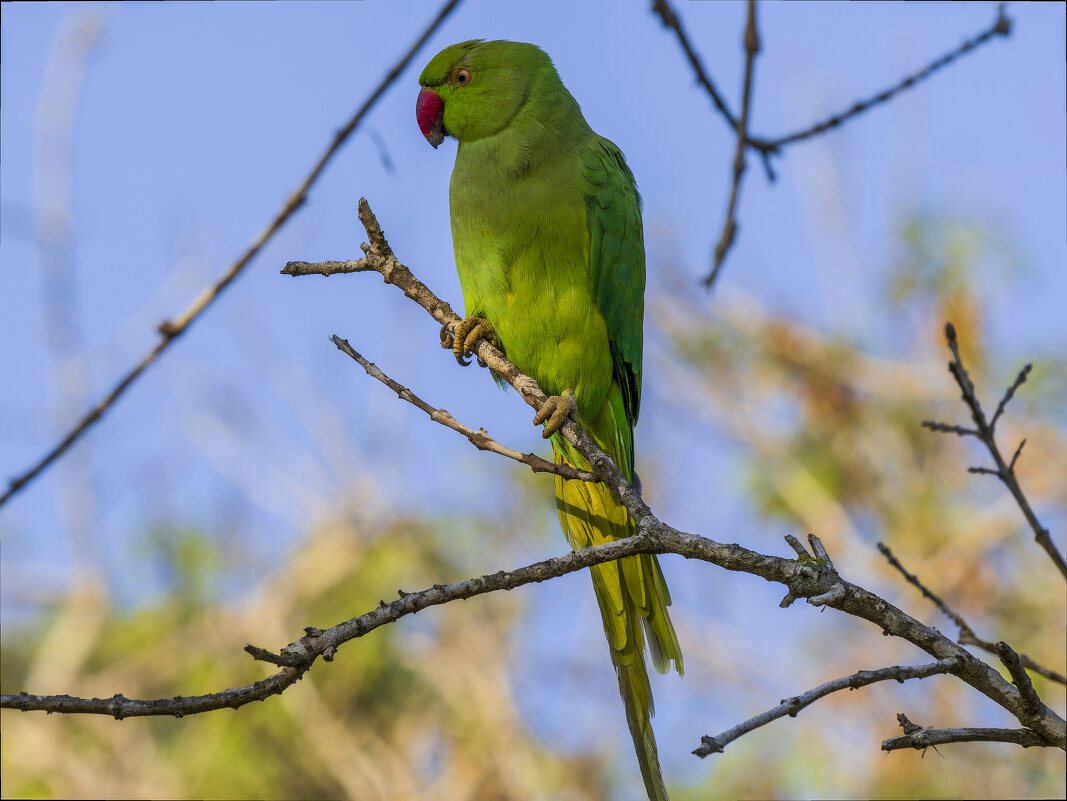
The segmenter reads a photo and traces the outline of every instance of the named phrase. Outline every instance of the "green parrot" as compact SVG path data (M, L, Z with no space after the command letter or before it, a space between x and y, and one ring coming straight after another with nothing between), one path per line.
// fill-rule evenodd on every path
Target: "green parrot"
M467 316L443 342L462 364L483 337L499 347L550 396L534 419L551 441L556 463L588 470L588 463L557 431L572 414L629 480L634 476L633 429L638 417L641 384L644 254L640 200L633 176L617 146L593 132L544 51L530 43L472 40L444 48L421 73L416 115L421 132L435 148L449 135L459 141L450 187L450 213L455 255ZM654 710L645 660L646 642L656 671L684 670L679 643L666 609L671 599L655 555L641 555L589 568L645 787L651 800L666 799L651 722ZM631 517L605 485L556 477L555 490L559 520L572 549L628 537L636 531Z

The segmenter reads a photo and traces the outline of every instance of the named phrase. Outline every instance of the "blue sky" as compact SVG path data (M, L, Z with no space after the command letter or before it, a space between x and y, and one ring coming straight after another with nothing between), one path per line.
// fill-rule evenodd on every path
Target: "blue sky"
M359 196L368 197L400 259L458 309L462 305L451 254L446 195L455 143L431 150L413 121L418 72L439 48L472 37L535 41L547 51L593 127L623 148L643 195L651 286L668 263L695 281L704 273L722 218L733 150L732 135L696 85L675 40L641 2L467 2L443 26L328 168L304 207L212 309L156 364L71 454L0 511L6 617L16 576L58 589L70 579L79 548L95 551L115 597L130 603L152 596L152 578L129 571L132 538L155 520L174 517L205 528L222 527L234 515L257 532L257 565L277 566L297 540L316 487L329 487L346 463L379 483L378 513L492 508L493 500L469 493L471 475L487 482L510 468L469 452L469 444L406 408L339 356L327 338L336 332L432 403L526 451L542 447L525 405L457 368L436 346L436 325L420 310L370 276L291 280L277 274L288 259L353 258L364 235L354 216ZM2 5L0 98L0 477L14 476L38 458L88 401L94 402L155 343L154 324L179 312L249 244L294 190L332 136L429 20L438 3L6 3ZM999 350L1015 355L1067 346L1064 23L1062 4L1011 4L1015 29L922 85L815 142L795 146L776 162L778 181L771 185L752 161L740 209L741 234L721 277L721 291L742 290L821 329L846 334L888 354L899 350L892 330L870 330L867 311L884 289L876 278L893 255L901 220L918 211L959 216L1009 239L1016 257L1005 271L975 274L988 287L984 307ZM759 6L764 49L758 62L751 128L767 137L800 128L888 85L992 22L995 4L971 3L773 3ZM73 315L89 393L69 407L58 400L53 378L60 367L48 345L42 246L35 229L35 210L63 210L70 214ZM69 78L70 54L56 43L95 26L96 36L75 100L72 134L69 206L51 183L35 190L41 143L39 110L50 62ZM736 108L741 69L742 3L676 2L709 71ZM655 452L660 435L676 449L677 461L732 489L729 436L671 437L654 401L642 416L637 448ZM741 538L752 518L743 498L726 492L708 505L683 485L656 507L678 527ZM76 526L63 514L64 488L90 480L96 508ZM328 454L315 428L336 416L349 437ZM93 545L77 544L77 527L90 532ZM440 481L439 464L459 466Z

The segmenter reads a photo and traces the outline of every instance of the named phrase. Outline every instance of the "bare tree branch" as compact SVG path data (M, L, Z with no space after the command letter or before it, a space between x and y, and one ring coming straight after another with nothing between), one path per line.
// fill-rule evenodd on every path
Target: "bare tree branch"
M1009 36L1011 31L1011 21L1004 12L1004 3L999 3L997 10L997 18L991 26L979 34L966 40L956 48L946 53L918 71L903 78L896 84L867 99L855 102L848 110L838 113L819 123L793 133L762 143L764 147L776 150L791 144L822 134L863 113L890 100L895 96L915 86L960 57L976 49L997 36Z
M181 717L226 708L236 709L253 701L261 701L273 695L279 694L300 679L305 671L287 667L278 673L247 686L199 696L176 696L172 698L148 700L130 699L120 693L108 698L81 698L68 695L37 695L24 692L0 695L0 708L28 711L45 711L49 713L109 715L118 720L133 717L162 716Z
M996 20L990 27L951 50L916 72L905 77L892 86L864 100L855 101L847 110L835 114L825 120L795 132L772 139L754 137L746 134L745 143L763 156L776 155L786 146L820 135L869 110L890 100L898 94L913 87L962 56L975 50L995 37L1011 35L1011 20L1004 12L1004 2L998 5ZM715 107L732 130L737 130L737 121L724 99L705 69L702 61L689 39L680 20L667 0L653 0L652 11L659 16L663 25L673 30L693 69L698 81L708 93Z
M360 272L366 270L364 258L359 260L310 262L296 261L288 262L286 266L281 272L292 276L320 275L327 277L336 274L342 274Z
M963 728L953 729L936 729L919 727L901 713L898 718L905 731L905 735L883 741L880 749L887 752L909 748L921 750L943 744L965 742L1001 742L1014 744L1027 748L1036 746L1047 747L1048 743L1030 729Z
M995 652L1012 676L1013 682L1019 691L1023 708L1029 713L1039 709L1043 704L1021 662L1019 655L1006 643L1002 641L995 644Z
M949 607L942 599L931 591L913 574L908 571L884 543L878 543L878 549L894 568L898 570L910 584L916 587L959 627L960 631L958 642L962 645L974 645L993 654L997 653L996 644L980 638L963 618ZM1024 654L1019 654L1019 658L1025 667L1053 681L1067 685L1067 677L1045 667L1036 662Z
M278 674L244 687L205 695L149 700L128 699L120 694L109 698L84 699L65 695L5 694L0 697L0 708L68 713L104 714L118 718L167 715L182 716L228 707L234 708L278 694L301 678L320 655L329 661L342 644L425 608L496 591L511 589L575 572L596 564L638 554L675 552L716 563L729 569L755 573L771 581L787 583L798 596L817 590L823 581L811 567L794 560L762 555L736 545L723 545L693 534L684 534L664 526L669 538L658 542L652 535L644 534L572 552L508 572L503 571L410 593L398 589L399 598L389 603L381 601L378 608L326 630L306 626L305 636L283 648L278 655L250 644L244 649L257 660L284 667Z
M997 422L1003 413L1007 404L1012 398L1017 390L1027 379L1032 369L1032 364L1027 363L1022 369L999 403L995 413L989 424L991 429L995 428ZM1016 458L1021 450L1025 440L1020 444L1016 456ZM1013 458L1012 465L1016 461Z
M1024 443L1018 446L1010 463L1006 463L995 441L995 424L1015 392L1025 381L1031 370L1031 365L1027 364L1020 372L999 403L992 422L988 422L976 394L975 387L961 360L956 332L952 322L945 324L945 335L953 358L947 365L962 392L962 398L968 407L975 425L974 430L938 422L923 421L922 426L934 431L976 437L985 444L996 465L995 469L982 467L970 468L969 472L995 475L1002 481L1012 494L1034 533L1036 542L1044 549L1063 576L1067 579L1067 561L1052 541L1050 532L1040 524L1018 482L1014 469Z
M381 602L378 608L326 630L306 626L305 636L283 648L278 655L249 644L245 649L257 660L283 666L277 674L247 686L208 695L139 701L119 695L104 700L22 693L0 696L0 708L68 713L104 714L118 718L167 715L181 716L228 707L235 708L282 692L298 680L320 656L329 661L342 644L400 618L435 605L554 578L604 562L644 553L671 553L708 562L733 571L746 572L787 586L791 597L807 597L809 605L828 605L878 624L886 634L905 638L940 660L955 660L959 677L1013 714L1040 735L1045 744L1067 750L1067 731L1063 720L1045 706L1031 714L1022 711L1018 690L985 663L874 594L842 580L820 553L825 553L817 537L808 535L813 553L800 560L763 555L735 544L721 544L701 536L677 531L652 517L635 536L569 553L508 572L499 572L411 593L398 590L399 598L391 603Z
M728 107L726 101L718 90L713 81L704 69L702 61L691 44L682 24L679 18L667 0L653 0L652 11L659 15L663 25L673 30L691 65L699 83L704 87L716 108L732 130L737 130L737 123L736 119Z
M1011 22L1004 12L1004 3L999 4L995 22L989 28L938 58L920 70L907 76L894 85L867 99L855 102L851 107L807 128L773 139L753 137L747 129L753 59L760 46L755 24L755 0L749 0L744 41L746 61L741 118L736 118L706 70L700 57L691 43L680 19L667 0L652 0L652 11L658 15L663 25L674 32L693 69L697 80L704 88L720 115L738 136L733 177L724 227L715 248L712 271L702 281L706 289L712 287L736 235L735 210L744 163L744 149L751 148L759 153L768 179L774 182L775 174L769 157L779 155L784 147L820 135L877 106L886 103L900 93L913 87L965 54L974 50L997 36L1008 36L1011 30Z
M416 395L409 389L402 386L352 348L348 341L334 335L331 339L337 348L361 365L368 374L393 390L399 397L415 406L424 412L434 421L463 435L480 450L489 451L505 456L528 466L535 472L551 473L573 480L592 481L596 480L592 474L564 464L557 465L531 453L524 454L501 444L491 437L484 429L474 430L457 421L447 410L434 408Z
M165 350L190 327L211 304L243 271L259 252L305 202L309 191L328 163L386 91L395 81L426 42L462 0L447 0L438 13L407 52L400 58L350 120L336 133L332 142L276 216L246 250L216 282L205 288L187 308L174 319L161 322L157 327L161 339L114 387L104 399L87 412L61 440L31 468L10 480L8 489L0 496L0 507L44 471L108 411L111 407Z
M701 739L701 745L691 753L702 758L714 753L722 753L726 745L747 733L785 716L794 717L805 707L834 692L845 689L853 690L880 681L895 680L901 683L910 679L919 679L941 674L954 673L960 665L957 659L949 658L928 664L916 666L894 666L868 671L859 671L851 675L832 680L796 696L784 700L777 706L747 720L714 737L705 735Z
M710 288L717 277L724 260L734 241L737 229L736 216L736 209L739 198L741 182L746 168L746 146L755 57L761 47L756 21L756 7L755 0L748 0L746 24L743 37L743 42L746 58L742 98L742 112L736 126L737 141L733 163L733 181L722 231L714 250L713 267L703 282L705 288Z

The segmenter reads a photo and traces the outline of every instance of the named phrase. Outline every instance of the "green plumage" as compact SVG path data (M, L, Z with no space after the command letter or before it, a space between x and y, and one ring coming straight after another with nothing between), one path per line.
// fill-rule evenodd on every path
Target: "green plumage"
M448 47L430 62L419 79L423 88L441 98L438 126L460 141L449 193L455 255L467 316L485 318L492 326L509 359L551 395L573 392L579 422L629 479L633 476L633 432L640 406L644 272L644 251L639 199L633 176L617 146L592 131L545 53L531 44L472 41ZM593 567L590 571L646 789L651 799L666 799L651 724L653 705L644 657L647 642L656 669L665 673L672 663L682 673L682 655L666 609L671 600L655 556L639 556ZM633 521L605 485L556 478L556 498L561 526L573 549L632 535ZM556 461L588 470L586 462L558 433L551 441ZM431 143L424 106L437 111L437 100L420 95L419 122Z

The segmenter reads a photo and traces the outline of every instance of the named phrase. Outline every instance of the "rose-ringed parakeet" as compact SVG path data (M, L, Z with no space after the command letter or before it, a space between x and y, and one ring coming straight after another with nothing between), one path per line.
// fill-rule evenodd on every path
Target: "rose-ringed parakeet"
M632 174L618 148L589 127L546 53L534 45L514 42L473 40L447 47L432 59L421 74L416 116L422 133L435 148L449 135L459 142L450 188L450 212L455 255L467 317L455 327L451 345L460 363L482 337L495 343L551 397L534 419L551 439L556 462L588 470L588 464L557 431L568 415L573 415L628 479L633 477L633 428L638 416L641 382L644 256L640 201ZM666 799L651 723L653 706L644 655L646 642L657 671L666 673L672 663L682 673L682 655L666 609L671 599L655 555L641 555L589 568L646 790L651 799ZM630 536L635 530L631 517L605 485L556 477L556 503L562 528L573 549Z

